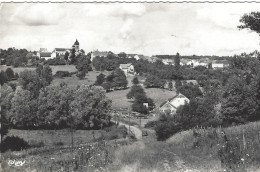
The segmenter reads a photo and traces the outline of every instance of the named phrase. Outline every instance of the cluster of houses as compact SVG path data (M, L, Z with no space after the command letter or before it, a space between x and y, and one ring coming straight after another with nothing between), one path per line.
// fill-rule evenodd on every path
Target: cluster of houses
M63 56L67 53L71 54L72 49L75 49L75 53L76 55L80 53L84 53L80 50L80 46L78 41L77 38L74 44L73 44L71 48L56 48L52 51L50 52L46 49L48 48L39 48L41 49L37 52L37 56L40 58L44 58L46 60L55 58L59 56Z

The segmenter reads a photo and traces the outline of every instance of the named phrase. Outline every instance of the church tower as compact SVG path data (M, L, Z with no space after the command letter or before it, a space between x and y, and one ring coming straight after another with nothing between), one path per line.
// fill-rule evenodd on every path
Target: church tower
M80 49L78 40L76 38L76 40L73 46L72 47L73 49L74 47L76 52L80 50L78 49Z

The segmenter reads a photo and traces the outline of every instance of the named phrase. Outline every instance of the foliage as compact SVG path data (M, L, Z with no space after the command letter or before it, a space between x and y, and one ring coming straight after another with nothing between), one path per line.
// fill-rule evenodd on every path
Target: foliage
M241 17L240 22L244 24L241 25L237 27L240 29L249 29L256 32L256 33L260 34L260 12L252 12L248 14L245 14Z
M77 77L80 77L78 78L83 79L88 71L91 71L92 70L90 64L91 63L90 58L90 54L86 55L88 56L79 55L79 57L77 58L76 67L77 71L78 69Z
M178 92L182 93L185 96L190 99L198 97L203 95L201 91L198 86L199 85L188 84L184 84L184 85L177 87Z
M132 110L140 113L147 114L148 114L150 110L154 109L154 103L152 99L147 97L142 86L138 85L133 85L131 88L130 92L127 94L127 98L129 99L134 98L134 101L132 105ZM144 103L148 103L148 107L144 106Z
M0 84L2 85L8 81L8 78L6 72L2 71L0 73Z
M96 78L95 85L101 85L105 82L105 78L106 79L104 74L103 73L99 74Z
M171 80L168 82L168 89L171 90L173 89L173 84Z
M56 77L61 78L66 77L70 77L71 75L69 71L57 71L55 75L53 76Z
M107 76L105 81L102 85L104 89L108 91L115 88L119 89L124 88L126 88L128 84L128 82L126 78L125 73L120 69L118 68L114 70L111 74Z
M145 79L144 85L149 88L164 88L165 82L165 80L161 79L158 77L154 75L149 75L148 77L147 75L146 81Z
M130 92L128 92L127 97L128 99L135 98L137 94L145 94L144 89L143 90L142 86L138 85L133 85L131 88Z
M29 148L30 147L28 143L22 139L18 137L14 136L9 136L7 137L2 141L1 146L1 152L4 152L8 150L14 151L18 151Z
M229 125L233 123L244 123L250 121L255 121L260 119L259 106L259 102L260 100L258 95L259 85L259 79L260 73L259 69L260 65L260 61L255 58L249 57L251 56L247 54L243 54L240 56L234 56L231 61L231 65L229 71L229 77L224 88L222 104L222 112L224 117L225 125Z
M28 59L26 56L28 53L29 52L25 49L21 49L9 48L6 50L2 50L0 56L1 59L5 59L2 61L8 66L12 65L14 67L23 66L27 65Z
M179 70L180 66L180 57L179 53L177 53L174 59L174 65L177 70Z
M91 88L83 84L80 88L75 91L75 97L73 101L71 102L70 107L71 107L70 111L71 115L73 118L73 122L76 127L78 127L83 126L87 128L92 127L98 128L102 127L100 125L104 126L108 125L110 120L109 116L107 116L108 110L110 109L111 105L111 100L107 99L104 91L98 88L94 87Z
M10 80L14 78L15 77L14 72L11 68L7 68L5 72L7 76L8 80Z
M132 81L133 84L135 85L139 84L139 82L138 77L134 77Z
M66 63L65 59L58 56L59 57L52 58L54 59L49 59L44 61L43 64L54 65L66 65Z

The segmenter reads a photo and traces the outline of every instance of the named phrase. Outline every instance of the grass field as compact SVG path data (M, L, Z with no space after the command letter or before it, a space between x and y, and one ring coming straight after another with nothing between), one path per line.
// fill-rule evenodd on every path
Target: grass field
M162 103L166 100L175 96L176 94L176 92L167 90L166 89L152 88L147 88L149 89L144 88L145 92L146 92L147 96L153 99L156 106L157 107L159 107L161 103ZM121 90L110 92L108 92L107 95L109 98L113 100L113 102L112 107L117 109L120 108L127 108L131 106L132 102L132 100L127 99L126 95L130 90L130 88L125 90Z
M59 65L55 66L51 65L49 66L53 69L52 70L53 75L56 74L57 71L66 71L73 72L77 71L77 70L74 65ZM20 67L14 68L11 66L0 65L0 70L4 70L4 71L8 68L12 68L14 72L19 74L21 72L27 69L28 70L33 70L36 68L34 67Z

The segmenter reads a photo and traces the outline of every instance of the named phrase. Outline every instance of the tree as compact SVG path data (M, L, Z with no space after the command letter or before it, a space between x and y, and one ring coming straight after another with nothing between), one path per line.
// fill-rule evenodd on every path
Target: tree
M86 85L82 85L76 90L75 95L75 99L71 102L70 106L71 108L70 113L73 117L75 127L76 126L82 126L94 128L100 128L100 124L107 125L110 118L108 115L108 112L111 106L111 100L107 99L105 95L105 91L102 89L95 87L90 87Z
M248 14L245 14L241 17L240 22L244 24L241 25L237 27L240 29L249 29L256 32L256 33L260 34L260 12L252 12Z
M173 84L171 80L168 82L168 89L171 90L173 89Z
M117 55L121 58L126 58L126 56L127 56L125 52L121 52Z
M14 72L11 68L7 68L6 71L5 70L8 80L10 80L14 78Z
M127 97L129 99L137 97L136 96L136 94L144 94L145 96L145 92L143 88L141 87L143 86L137 85L133 85L131 88L130 92L128 92Z
M201 91L198 87L197 85L187 84L185 84L179 87L178 88L177 90L185 96L190 99L198 97L203 95Z
M71 52L71 54L69 58L70 60L70 64L75 64L76 62L76 55L75 54L76 52L74 47Z
M39 94L39 90L44 87L44 83L40 78L37 72L28 70L25 70L21 72L18 80L20 85L21 85L23 89L27 90L33 93L33 94L36 98Z
M52 81L53 80L52 69L49 65L43 65L45 66L39 65L38 65L36 69L36 71L41 79L44 85L45 86L49 85Z
M118 68L114 70L111 74L107 76L106 81L102 84L103 88L107 89L105 90L110 90L112 88L126 88L128 84L128 82L126 78L125 73L120 69Z
M177 53L174 59L174 63L176 70L179 70L180 66L180 57L179 53Z
M8 76L7 78L6 72L2 71L0 73L0 84L2 85L8 81Z
M77 76L81 79L83 79L88 71L90 67L90 58L89 60L88 56L80 56L77 62L76 68L78 71Z
M135 85L139 84L139 82L138 77L134 77L132 81L133 84Z
M19 89L16 90L13 98L11 102L11 108L9 112L9 117L10 121L15 128L31 129L36 127L34 127L37 122L37 115L36 117L37 109L37 102L34 98L34 96L30 91L19 88Z
M67 62L69 57L69 52L67 51L66 50L64 57L64 58Z
M105 78L106 79L104 74L103 73L99 74L96 78L95 85L101 85L105 82Z

